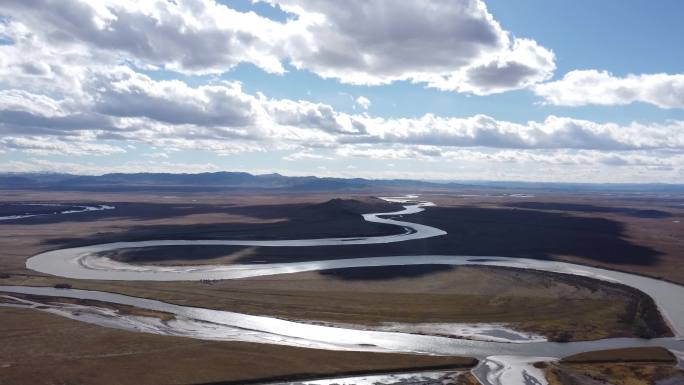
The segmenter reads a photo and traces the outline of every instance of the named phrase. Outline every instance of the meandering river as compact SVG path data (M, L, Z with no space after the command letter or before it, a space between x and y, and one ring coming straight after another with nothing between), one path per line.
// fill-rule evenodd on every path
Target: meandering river
M433 204L426 202L412 203L416 196L383 199L406 204L404 210L388 213L364 214L364 220L400 226L404 229L403 233L390 236L260 241L244 240L163 240L111 243L50 251L31 257L27 262L27 267L36 271L59 276L79 279L167 281L235 279L258 276L352 267L431 264L500 266L577 275L628 285L644 292L653 298L675 334L675 338L644 339L622 338L566 343L541 342L513 343L468 340L415 334L325 326L253 315L176 305L149 299L132 297L114 293L44 287L0 286L0 292L13 302L10 306L35 308L91 323L130 330L214 340L246 341L338 350L373 351L468 356L481 359L481 364L472 371L484 385L546 384L542 374L532 366L533 362L558 358L582 352L625 347L660 346L675 351L684 351L684 286L642 276L569 263L496 256L486 257L476 256L425 255L375 257L271 264L241 265L151 266L119 262L101 256L102 252L128 248L180 245L235 245L272 247L377 244L440 236L447 233L437 228L388 218L418 213ZM42 302L13 297L10 293L95 300L105 303L134 306L143 309L166 312L174 315L176 319L166 322L153 318L123 315L104 308Z
M16 206L36 206L50 208L49 212L43 213L25 213L2 216L0 216L0 221L8 221L40 216L53 215L62 215L80 213L94 211L111 210L116 208L114 206L106 205L70 205L50 203L28 203Z

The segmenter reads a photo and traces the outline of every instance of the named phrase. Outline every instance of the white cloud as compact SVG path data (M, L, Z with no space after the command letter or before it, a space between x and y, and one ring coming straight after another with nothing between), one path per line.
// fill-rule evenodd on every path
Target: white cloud
M631 75L624 77L618 77L606 71L588 70L577 70L569 72L560 80L537 85L534 89L535 93L544 98L545 102L549 104L567 106L600 105L624 105L636 102L641 102L655 105L662 108L684 108L684 74L653 74Z
M553 53L530 39L512 38L489 13L483 1L477 0L448 1L444 0L427 2L419 0L402 1L384 0L373 1L351 0L342 3L332 0L270 0L300 18L287 46L288 56L296 67L310 70L325 78L335 78L345 83L370 85L385 84L400 80L424 83L439 89L486 94L521 88L549 78L555 68Z
M47 92L64 95L74 95L81 91L82 87L81 82L91 69L102 68L102 62L93 58L92 52L85 47L74 47L52 46L35 30L14 19L0 19L0 36L12 42L11 44L0 44L0 85L9 88L14 87L36 92ZM2 16L2 4L0 4L0 16Z
M209 0L174 1L156 0L106 0L98 1L76 0L67 2L56 0L6 0L0 6L0 10L12 16L29 27L49 44L70 49L81 46L88 47L95 55L117 59L123 57L143 65L159 66L186 72L205 73L226 71L242 61L252 63L269 72L283 72L277 44L282 33L283 25L252 13L243 13Z
M222 73L241 63L252 63L270 73L283 73L285 62L327 78L334 78L346 83L372 85L408 80L444 90L482 94L496 93L526 87L549 78L555 68L553 53L530 39L516 38L502 28L489 12L482 0L434 1L427 3L421 0L376 0L371 3L361 0L338 1L328 0L270 0L293 15L287 22L277 22L250 12L240 12L211 0L174 1L156 0L94 1L8 0L0 4L0 12L11 16L11 22L5 23L1 33L18 43L1 48L6 51L34 49L29 60L20 55L7 64L30 80L54 78L60 72L76 73L71 82L78 81L88 61L100 65L128 61L145 68L164 68L187 73ZM69 60L58 59L60 51Z
M331 106L320 103L313 103L306 101L278 100L272 100L270 101L263 101L268 114L272 117L273 121L277 124L294 128L315 129L334 134L355 134L364 132L365 128L355 120L350 118L346 115L337 113Z
M379 147L380 146L370 146L366 145L352 146L340 146L336 151L336 155L343 157L378 159L392 160L393 159L420 160L433 160L442 156L443 152L441 148L429 146L395 146L391 145Z
M444 90L472 93L478 95L485 95L528 87L547 80L552 76L555 69L555 56L552 51L538 45L535 41L528 39L515 39L511 47L504 51L470 66L462 71L453 73L446 76L429 79L429 86Z
M611 123L600 123L563 117L550 116L541 122L531 121L524 124L498 120L486 115L477 115L466 118L444 118L428 114L418 118L388 119L365 117L357 117L367 128L368 135L339 138L342 143L394 143L448 147L481 147L527 149L565 149L628 150L665 148L676 149L684 149L684 122L678 121L662 125L655 124L649 125L634 123L627 125L619 125Z
M360 158L370 162L374 161L386 165L388 161L395 162L401 165L400 171L394 172L386 170L376 171L366 175L401 178L457 180L461 179L480 180L513 180L575 182L600 181L607 182L670 182L679 183L684 175L684 155L678 152L666 151L638 151L622 152L587 150L526 150L510 149L450 148L424 147L419 155L413 146L399 145L386 145L374 146L362 145L337 149L337 155L343 158ZM419 167L417 172L406 166L415 163L416 159L430 162L428 167ZM355 171L355 176L363 175L364 170Z
M124 117L141 117L176 125L185 124L193 124L199 126L245 127L255 124L257 112L253 106L256 101L255 97L243 93L239 83L224 82L212 85L205 85L193 88L178 80L166 80L156 81L144 75L137 73L126 67L119 66L92 79L92 84L88 84L93 100L92 110L105 115Z
M362 109L367 110L371 105L372 104L370 100L367 98L363 96L360 96L355 99L355 104L362 108Z
M311 150L301 150L303 151L296 152L283 157L283 160L289 161L308 160L331 160L332 158L311 152Z
M487 115L476 115L464 118L446 118L429 114L416 118L389 119L360 114L341 113L326 104L284 99L270 99L263 94L253 95L244 92L237 83L222 82L194 87L178 81L155 80L124 67L119 67L100 73L95 73L83 82L90 97L83 100L67 99L60 100L19 90L0 91L0 133L9 138L53 138L65 143L83 143L79 148L53 145L50 152L80 153L113 152L114 148L85 146L86 143L104 143L113 139L130 143L140 142L168 149L202 149L224 155L245 152L265 151L269 149L338 148L345 145L390 144L413 146L416 157L422 157L426 147L435 148L473 147L507 149L573 149L615 151L628 151L654 149L684 150L684 121L673 121L662 124L627 124L599 123L565 117L549 116L545 120L521 123L499 120ZM12 147L36 151L41 149L16 145Z
M103 156L126 152L123 148L107 144L99 143L87 140L69 140L67 141L54 139L48 140L44 137L36 136L31 137L6 137L0 138L0 149L13 150L20 150L28 153L42 155L51 155L55 154L64 155L98 155Z
M159 161L148 161L144 162L134 161L127 162L120 164L104 166L90 162L69 162L50 160L38 158L31 158L27 160L17 161L11 161L0 164L0 172L45 172L45 171L76 174L97 175L114 172L129 173L154 172L185 173L193 173L217 171L221 171L220 167L211 163L190 163Z

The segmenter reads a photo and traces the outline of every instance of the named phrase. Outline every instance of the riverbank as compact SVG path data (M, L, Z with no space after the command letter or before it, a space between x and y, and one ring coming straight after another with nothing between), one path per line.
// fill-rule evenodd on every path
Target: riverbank
M635 348L590 352L568 357L558 362L541 365L545 372L549 385L557 385L580 384L595 385L608 383L618 385L684 384L684 373L677 368L677 359L673 354L664 349L656 348Z
M363 268L310 272L220 281L157 283L147 282L107 283L59 278L31 279L14 278L0 280L2 284L34 284L50 286L65 282L75 288L109 291L141 297L150 297L174 303L310 322L314 320L329 323L340 323L379 327L386 323L424 324L429 323L501 323L519 331L542 335L551 340L574 341L615 337L646 336L655 337L668 335L666 326L649 298L642 293L626 287L576 276L488 266L466 266L456 267L428 265L423 266ZM647 313L647 309L656 310L654 315Z
M0 308L0 340L0 385L26 384L45 385L57 383L115 385L126 383L142 385L207 383L225 381L245 381L277 376L296 376L305 373L323 377L354 371L390 371L405 368L456 367L466 369L476 362L468 358L356 352L343 352L235 342L216 342L124 331L96 326L33 310Z

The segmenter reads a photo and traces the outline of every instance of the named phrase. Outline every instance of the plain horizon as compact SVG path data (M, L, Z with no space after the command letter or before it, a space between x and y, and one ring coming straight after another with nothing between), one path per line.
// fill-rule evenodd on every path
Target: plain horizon
M614 187L618 192L621 188L635 190L642 192L656 192L655 187L660 187L676 189L684 188L684 183L648 182L569 182L540 180L536 181L514 180L481 180L473 179L469 180L461 179L441 180L401 178L371 178L326 176L305 174L299 175L291 175L274 172L257 174L245 171L237 171L223 170L221 171L214 171L190 173L186 172L145 172L123 173L119 172L98 174L79 174L44 171L28 172L0 172L0 178L4 176L13 177L38 177L45 176L50 178L61 177L103 177L115 175L127 176L132 175L157 175L190 176L227 174L247 174L254 177L261 177L276 176L284 178L316 178L322 180L330 179L347 181L360 180L371 182L389 182L426 183L436 185L455 185L452 187L478 187L535 188L541 189L555 186L560 188L565 187L585 187L589 189L603 187L609 188ZM14 186L8 185L4 188L11 188Z

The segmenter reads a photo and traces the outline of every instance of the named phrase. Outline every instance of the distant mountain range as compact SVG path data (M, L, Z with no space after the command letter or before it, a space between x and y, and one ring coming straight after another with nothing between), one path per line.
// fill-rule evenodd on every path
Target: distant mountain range
M191 174L159 173L115 173L96 176L46 173L10 173L0 174L0 189L16 189L73 191L145 191L164 190L187 191L256 190L321 191L352 190L399 190L406 192L433 190L468 190L479 189L529 191L541 190L562 191L612 191L635 192L684 192L684 185L668 184L591 184L569 183L501 182L475 181L461 182L444 182L395 179L334 178L309 176L286 176L275 173L258 175L242 172L215 172Z
M0 189L22 189L115 191L122 190L206 190L257 189L307 191L358 190L399 187L425 188L443 186L436 183L406 180L372 180L357 178L352 179L338 178L323 178L311 176L285 176L278 174L255 175L243 172L215 172L191 174L159 173L115 173L96 176L63 174L19 173L0 174Z

